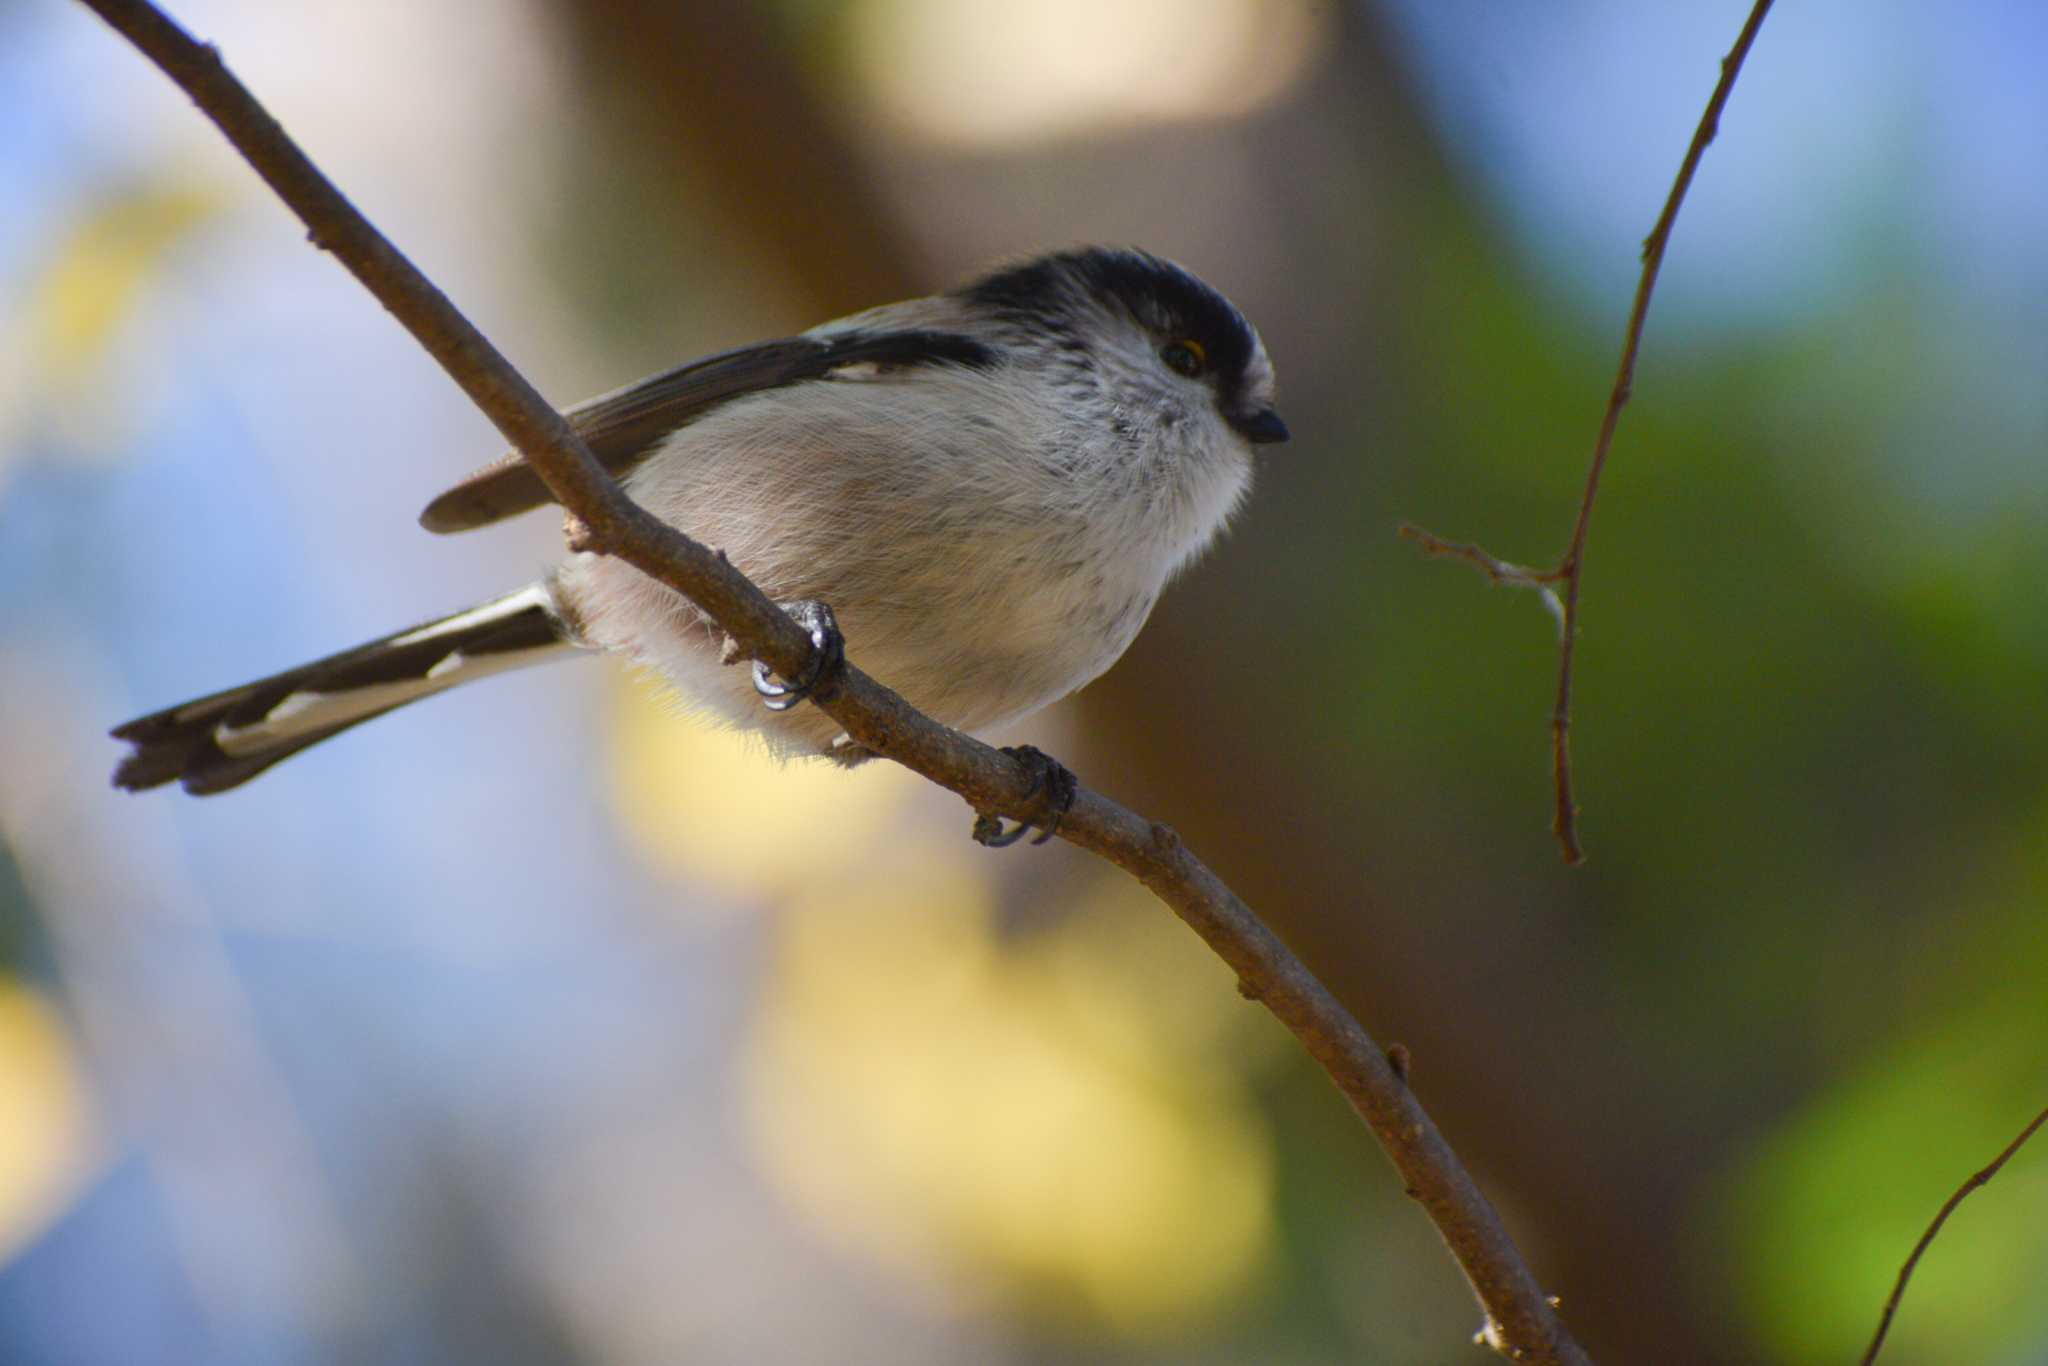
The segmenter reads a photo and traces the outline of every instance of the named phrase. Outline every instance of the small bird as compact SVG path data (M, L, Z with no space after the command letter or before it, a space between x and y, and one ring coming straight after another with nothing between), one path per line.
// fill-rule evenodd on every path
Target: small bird
M540 581L501 598L290 670L153 713L112 730L132 747L112 775L115 786L138 791L176 781L196 795L233 789L286 757L370 718L469 681L584 650L612 651L663 676L689 705L762 736L777 755L821 754L847 764L868 757L818 707L795 709L849 642L864 668L934 719L970 732L1002 728L1077 690L1112 666L1138 633L1166 583L1213 541L1249 491L1254 446L1288 439L1274 405L1274 373L1258 333L1224 297L1177 264L1138 250L1085 247L1006 265L957 290L858 312L798 335L715 354L574 407L566 415L594 454L641 506L725 554L812 633L818 667L793 683L732 668L723 633L687 599L612 557L575 553ZM541 479L514 451L477 471L429 504L419 521L436 534L477 529L552 501Z

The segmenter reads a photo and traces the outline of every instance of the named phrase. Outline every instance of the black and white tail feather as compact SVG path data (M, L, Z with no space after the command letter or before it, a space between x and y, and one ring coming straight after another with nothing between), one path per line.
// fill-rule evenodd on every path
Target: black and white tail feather
M238 687L187 702L125 723L111 733L134 746L113 774L116 787L141 791L176 781L192 794L212 794L238 786L302 749L398 707L481 677L538 663L572 647L548 589L538 583L488 603Z

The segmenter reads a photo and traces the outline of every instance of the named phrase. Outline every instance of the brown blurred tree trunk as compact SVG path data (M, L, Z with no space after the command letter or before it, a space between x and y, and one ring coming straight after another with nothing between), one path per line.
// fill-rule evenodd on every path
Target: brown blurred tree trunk
M621 154L638 159L657 182L675 187L678 212L698 222L720 222L812 306L809 316L819 320L929 290L893 211L857 160L854 147L775 27L769 7L745 0L553 0L554 17L570 40L586 86L605 91Z

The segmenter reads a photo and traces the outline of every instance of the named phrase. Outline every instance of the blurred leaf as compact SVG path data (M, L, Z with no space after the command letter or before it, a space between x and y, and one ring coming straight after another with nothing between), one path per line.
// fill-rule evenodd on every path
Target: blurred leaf
M126 193L109 198L74 223L52 259L31 302L27 323L36 354L60 382L76 383L81 372L97 363L111 337L129 318L168 254L192 227L215 210L215 197L182 185L155 183L134 186Z
M993 908L968 856L935 848L914 869L865 889L843 887L794 908L785 920L749 1065L752 1125L772 1178L827 1233L911 1277L941 1272L955 1293L1031 1309L1080 1330L1146 1338L1199 1332L1242 1300L1265 1266L1273 1236L1272 1144L1245 1078L1259 1051L1230 1043L1247 1011L1228 977L1189 934L1106 873L1088 905L1056 927L1011 943L998 939Z
M217 196L181 183L144 182L102 199L62 228L19 313L0 321L0 473L9 450L19 446L11 430L32 420L60 434L69 453L89 455L121 446L108 429L129 414L119 386L105 373L109 352L148 297L188 232L217 209Z
M1778 1359L1849 1361L1867 1342L1899 1267L1943 1200L2006 1144L2048 1097L2048 1066L2038 1036L2015 1028L2010 1001L1998 1001L1944 1022L1838 1084L1779 1127L1727 1181L1726 1229L1746 1311ZM2039 1289L2048 1278L2048 1150L2029 1148L1957 1210L1920 1264L1886 1349L1888 1366L1920 1362L1988 1361L2048 1332L2048 1310Z
M1117 133L1157 123L1211 122L1243 115L1277 100L1301 79L1331 44L1334 24L1327 8L1302 0L1208 0L1192 7L1175 0L1125 0L1108 7L1086 0L1042 0L1027 6L1000 0L864 0L843 10L854 92L906 139L979 150Z
M63 1021L40 994L14 979L0 977L0 1264L35 1237L65 1207L89 1171L89 1128L80 1076Z
M821 762L777 762L756 736L722 728L705 719L685 717L672 697L644 680L628 682L611 714L614 805L640 855L669 876L709 884L729 902L759 898L785 888L823 880L854 863L897 823L903 803L923 782L896 764L875 762L849 772Z

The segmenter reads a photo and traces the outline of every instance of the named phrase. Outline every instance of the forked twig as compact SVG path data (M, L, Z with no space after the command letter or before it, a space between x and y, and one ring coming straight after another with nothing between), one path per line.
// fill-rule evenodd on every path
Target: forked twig
M1757 0L1734 45L1721 64L1721 74L1692 139L1665 204L1642 248L1643 265L1626 330L1618 371L1605 408L1568 547L1554 568L1542 572L1521 570L1505 576L1495 571L1506 564L1480 549L1447 541L1406 526L1401 534L1422 543L1427 553L1452 555L1475 565L1496 582L1537 588L1562 583L1561 637L1557 688L1551 719L1555 806L1553 830L1568 865L1582 862L1584 854L1578 835L1569 742L1572 685L1585 547L1590 518L1621 411L1629 400L1649 304L1675 220L1707 146L1716 135L1721 114L1772 0Z
M1872 1366L1883 1345L1908 1283L1919 1261L1952 1213L1969 1194L1990 1181L2048 1120L2048 1108L2032 1119L1992 1162L1966 1179L1942 1206L1903 1264L1883 1310L1873 1338L1859 1361L1859 1366Z
M1477 544L1448 541L1412 524L1402 522L1396 530L1402 538L1415 542L1426 557L1457 559L1470 564L1495 584L1530 589L1538 592L1557 623L1562 638L1566 628L1565 610L1553 586L1563 577L1558 569L1538 570L1497 559Z

